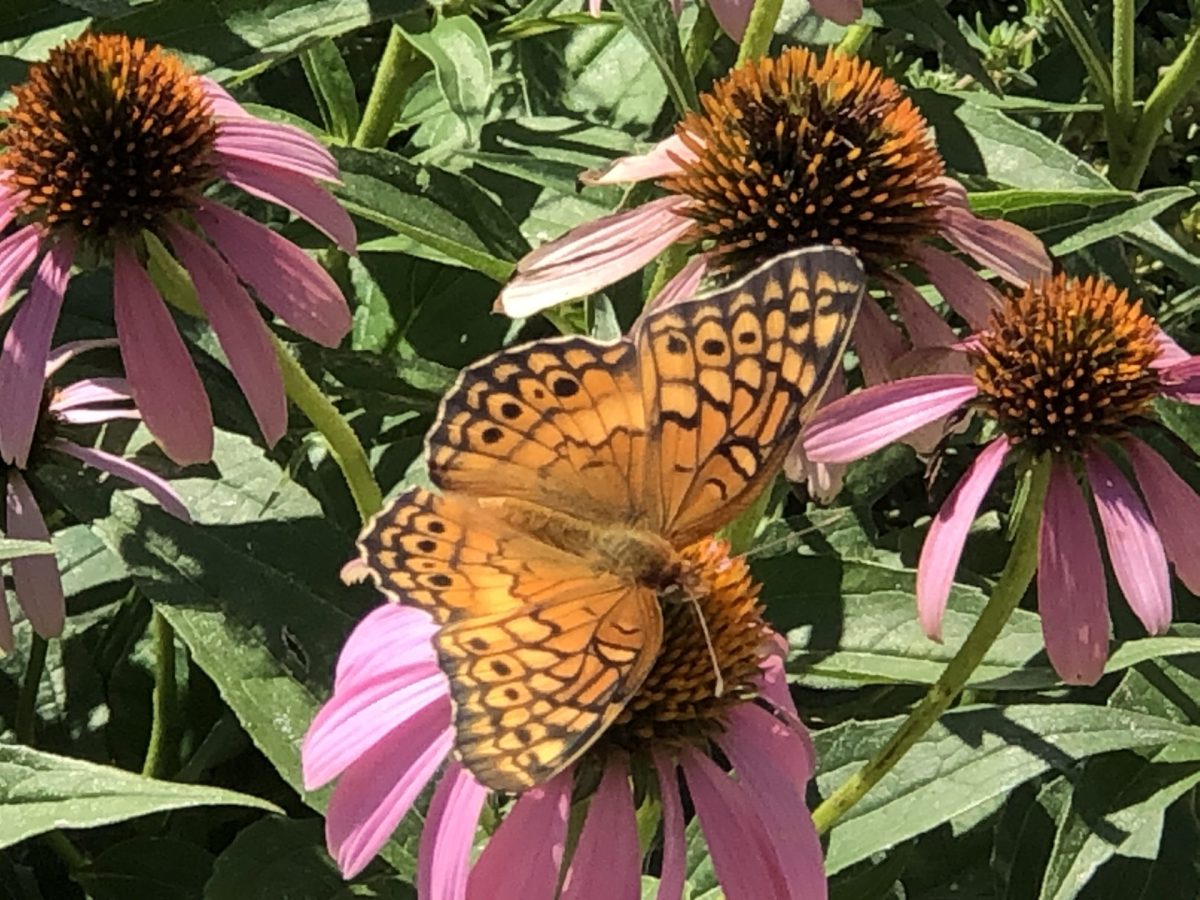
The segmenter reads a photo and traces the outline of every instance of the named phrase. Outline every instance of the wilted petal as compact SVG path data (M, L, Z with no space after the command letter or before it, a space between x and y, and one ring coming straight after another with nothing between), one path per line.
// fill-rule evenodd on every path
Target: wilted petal
M164 510L185 522L191 522L191 518L183 500L168 481L132 461L96 448L83 447L61 438L55 438L49 446L90 466L115 476L150 493Z
M865 384L869 386L889 381L893 377L891 366L907 349L904 338L897 326L890 319L877 302L868 296L864 298L851 335L852 344L859 358Z
M471 852L479 816L488 792L456 759L447 766L432 799L420 839L418 878L418 895L424 900L465 900Z
M956 410L976 395L977 388L972 377L952 374L921 376L871 387L834 402L818 411L804 431L804 450L809 460L817 462L849 462L863 457Z
M212 248L192 234L175 226L168 233L174 251L192 279L200 302L226 356L234 375L246 397L268 445L273 446L285 432L287 423L287 405L279 364L266 326L260 317L252 300L224 261Z
M286 324L300 334L325 346L336 347L350 330L351 316L345 297L327 272L301 249L275 232L252 219L217 203L203 202L192 214L241 279L255 291L259 299Z
M43 398L45 375L52 337L59 317L74 255L74 246L70 240L60 240L45 256L38 268L27 296L19 307L5 336L0 365L0 455L4 460L23 468L26 464L33 439Z
M655 179L678 173L681 169L681 164L693 161L696 157L695 152L686 146L676 134L656 144L645 154L624 156L616 159L599 169L585 172L580 175L580 181L590 185L617 184Z
M677 767L672 757L662 753L655 753L654 758L662 810L663 847L659 887L656 900L681 900L686 877L687 855L684 818L679 789Z
M636 816L624 761L615 761L609 763L599 786L590 801L578 843L563 883L561 900L640 900L640 858Z
M709 0L709 5L719 25L726 34L735 41L741 43L755 0Z
M983 499L1003 464L1010 446L1006 438L998 438L986 447L975 460L944 502L931 524L920 554L916 583L918 615L922 629L933 639L940 640L942 618L960 558L970 529Z
M948 253L926 245L919 245L913 248L913 253L933 284L951 308L961 316L973 330L982 330L986 325L991 311L1000 305L1001 297L998 291L980 277L977 273L964 263Z
M114 315L124 367L138 407L149 429L165 453L180 466L204 462L212 457L214 420L203 384L179 332L153 282L127 247L118 245L114 259Z
M238 159L272 169L280 169L313 179L331 182L339 181L338 167L332 155L315 139L297 127L283 123L271 122L254 117L225 118L218 123L214 150L221 157Z
M839 25L846 26L851 24L861 17L863 12L863 0L810 0L811 9L819 15Z
M1094 684L1103 674L1107 654L1109 623L1103 563L1088 507L1069 464L1055 459L1048 485L1040 531L1037 587L1043 634L1050 661L1061 678L1068 684Z
M1010 283L1021 287L1053 274L1052 262L1041 240L1028 230L1016 224L997 219L987 219L978 216L971 210L965 189L953 179L942 178L945 189L942 196L943 204L938 215L942 228L942 236L957 248Z
M518 263L517 273L496 299L496 309L512 317L526 317L555 304L599 290L642 268L691 229L692 221L684 214L691 201L687 198L668 196L573 229L563 236L538 248Z
M1116 466L1103 452L1092 450L1085 454L1086 474L1095 499L1110 560L1118 583L1128 603L1150 634L1162 634L1170 626L1172 611L1167 559L1161 539L1141 499Z
M35 632L43 638L53 638L61 635L65 621L65 598L56 558L52 553L12 559L10 563L15 593L18 601ZM10 469L7 481L5 535L12 539L48 542L50 537L45 521L33 495L19 471Z
M1132 464L1137 482L1145 499L1169 560L1175 567L1175 573L1192 594L1200 595L1200 498L1188 483L1156 452L1143 442L1132 438L1123 443Z

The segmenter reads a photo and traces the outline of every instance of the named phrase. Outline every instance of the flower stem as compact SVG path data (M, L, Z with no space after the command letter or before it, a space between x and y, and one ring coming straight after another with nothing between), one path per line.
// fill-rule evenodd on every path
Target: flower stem
M737 59L738 64L765 56L768 52L774 32L783 4L783 0L755 0L739 51Z
M155 608L151 622L151 628L155 651L155 684L153 692L153 716L149 741L142 771L143 776L153 778L164 778L174 769L177 754L175 715L178 705L176 674L175 634L165 617Z
M287 395L327 440L331 453L341 470L352 495L361 518L365 521L382 507L382 494L371 470L367 455L356 434L336 407L325 395L280 340L272 334L272 339L280 366Z
M14 730L17 742L31 746L33 742L36 705L40 684L45 668L48 644L47 639L35 634L32 638L24 678L18 700Z
M1136 117L1134 102L1135 56L1135 0L1113 0L1113 35L1112 68L1114 119L1122 126L1124 135L1131 135Z
M423 59L412 47L401 28L393 25L378 66L376 76L360 123L353 141L355 147L365 148L380 147L386 143L409 89L424 70Z
M824 833L879 782L935 723L958 695L999 635L1026 591L1036 571L1041 517L1050 470L1048 457L1042 457L1026 472L1030 490L1020 512L1011 554L985 607L963 644L934 684L884 746L857 772L841 785L813 811L813 819L819 833Z
M1090 75L1100 95L1100 100L1104 108L1106 121L1111 125L1114 113L1113 78L1107 63L1103 60L1088 23L1077 22L1062 0L1046 0L1046 5L1057 19Z
M859 22L848 27L843 36L836 46L837 52L847 56L855 56L872 32L872 26Z

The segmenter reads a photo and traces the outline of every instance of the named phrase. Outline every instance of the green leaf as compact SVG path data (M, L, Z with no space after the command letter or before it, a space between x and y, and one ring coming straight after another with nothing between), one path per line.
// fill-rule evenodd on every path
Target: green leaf
M405 36L411 45L432 63L438 85L450 108L465 125L471 144L477 143L479 131L492 93L493 75L491 53L482 29L468 16L454 16L440 20L427 32L404 31Z
M164 811L211 805L235 805L277 812L277 806L259 798L219 788L154 780L123 770L39 751L20 745L0 743L0 848L10 846L30 837L60 828L92 828Z
M6 538L0 537L0 562L22 557L46 555L54 552L54 547L48 542Z
M613 5L621 14L626 25L646 50L663 77L668 93L681 116L698 105L695 86L685 62L680 41L678 25L668 3L658 0L613 0Z
M356 95L353 79L338 47L331 38L324 38L306 49L300 56L304 72L320 109L327 131L336 138L344 142L350 142L357 131L360 118L360 110Z
M1049 705L980 706L951 711L920 739L881 782L831 830L825 868L831 874L969 812L1050 769L1113 750L1162 747L1175 741L1200 739L1200 730L1154 716L1083 705L1063 703ZM821 770L816 781L824 796L852 775L891 737L902 718L865 723L851 722L815 733Z
M196 844L167 837L141 837L108 846L84 867L73 873L73 878L96 900L127 900L131 897L152 897L156 900L200 900L213 866L213 855Z

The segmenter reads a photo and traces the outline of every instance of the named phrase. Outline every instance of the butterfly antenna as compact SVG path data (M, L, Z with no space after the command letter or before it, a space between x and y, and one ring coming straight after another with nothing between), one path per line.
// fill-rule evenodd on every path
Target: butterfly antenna
M695 612L702 632L713 669L715 681L714 688L714 697L719 698L724 694L724 682L719 663L705 617L696 598L689 598L688 602Z

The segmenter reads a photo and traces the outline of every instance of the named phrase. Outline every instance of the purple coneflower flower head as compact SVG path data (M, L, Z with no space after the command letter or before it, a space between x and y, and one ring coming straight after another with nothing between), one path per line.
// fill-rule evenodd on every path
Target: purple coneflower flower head
M455 897L478 900L639 899L642 863L631 778L652 786L662 805L660 899L677 900L683 893L686 865L684 791L706 837L717 875L729 897L824 898L826 889L820 845L805 808L805 789L814 769L813 748L788 693L776 639L764 622L745 560L729 557L725 543L706 539L683 552L699 564L711 591L700 606L712 638L709 649L689 604L663 604L665 639L655 666L615 723L570 767L515 797L477 861L470 862L480 813L491 792L456 760L450 688L431 641L438 627L424 611L391 604L373 611L351 634L338 661L333 696L315 717L301 751L305 784L311 790L338 779L326 814L327 844L347 878L361 871L391 835L428 782L437 781L419 846L418 891L420 898ZM587 812L572 855L565 858L571 802L587 798ZM715 691L714 655L724 680L724 691ZM730 766L716 762L715 749Z
M741 42L745 32L755 0L708 0L708 4L718 24L734 41ZM810 0L811 11L839 25L850 25L862 16L863 8L863 0ZM599 15L603 0L589 0L588 7L592 15ZM683 0L670 0L675 16L681 15L683 6Z
M36 429L38 438L33 447L33 465L42 453L56 453L147 490L165 510L185 521L191 521L182 499L166 480L139 465L114 454L79 444L69 438L69 426L101 424L117 420L141 418L132 402L132 390L126 379L115 377L85 378L63 387L45 387L45 383L73 357L87 350L114 344L110 341L82 341L64 345L50 354L45 370L41 407ZM53 554L16 557L10 563L15 596L36 634L46 638L59 637L65 623L65 603L62 583ZM10 465L5 478L4 532L7 537L45 542L51 539L42 512L20 468ZM12 623L6 604L0 601L0 652L11 652L13 645Z
M16 100L0 138L0 227L0 255L0 303L8 300L25 271L33 270L32 282L13 319L0 356L0 390L7 400L0 412L0 458L23 466L29 453L40 402L42 374L72 268L80 253L113 261L114 313L125 370L145 423L169 457L182 464L207 460L212 452L212 413L199 376L145 266L147 232L169 246L192 279L199 299L267 441L273 444L286 429L286 399L268 333L249 292L299 334L326 345L336 345L349 330L350 314L343 295L325 271L302 250L269 229L202 194L218 179L293 210L352 253L356 234L347 214L318 182L336 182L338 170L330 154L301 129L252 117L214 82L199 76L161 49L123 35L84 35L51 51L47 61L32 66L27 80L12 89Z
M1051 471L1040 530L1038 599L1048 656L1061 677L1069 683L1092 684L1102 675L1107 657L1109 626L1104 567L1092 513L1093 507L1116 580L1130 607L1151 634L1161 634L1172 621L1168 563L1189 591L1200 592L1200 498L1157 452L1133 433L1157 396L1200 404L1200 360L1181 351L1127 293L1096 277L1081 281L1059 275L1005 299L993 314L988 327L965 345L972 373L923 375L872 387L834 403L817 414L803 440L810 460L843 464L865 456L919 428L967 408L990 419L998 435L982 450L937 513L926 537L918 563L917 606L922 628L936 640L955 572L972 522L1000 469L1013 455L1050 456Z

